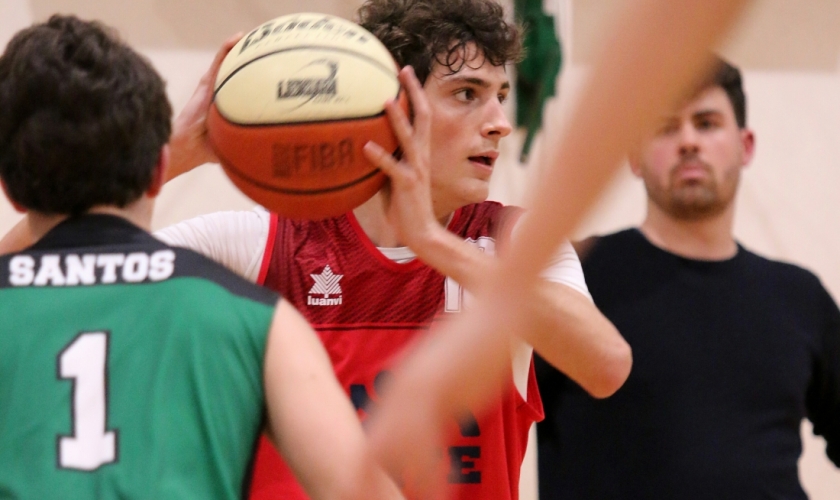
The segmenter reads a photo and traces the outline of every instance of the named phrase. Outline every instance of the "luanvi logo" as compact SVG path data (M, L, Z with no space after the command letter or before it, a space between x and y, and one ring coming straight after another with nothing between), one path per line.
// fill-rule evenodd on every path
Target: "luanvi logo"
M297 73L301 77L279 81L277 99L308 98L299 107L317 97L332 97L337 95L337 79L338 63L327 59L320 59L303 66ZM319 73L327 74L315 76Z
M307 305L316 306L333 306L342 304L342 290L338 282L344 277L339 274L334 274L328 264L324 269L321 274L310 274L315 283L308 293L307 300ZM313 297L313 295L323 295L322 298Z

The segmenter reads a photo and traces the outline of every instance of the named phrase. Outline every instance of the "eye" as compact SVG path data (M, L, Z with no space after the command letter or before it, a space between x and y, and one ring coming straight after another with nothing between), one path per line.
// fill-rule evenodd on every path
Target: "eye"
M504 104L508 99L508 94L506 93L501 93L498 95L498 99L500 103Z
M474 89L470 88L465 88L457 90L454 94L459 101L468 102L472 101L476 99L476 93Z
M669 135L674 133L679 130L679 122L675 120L669 120L664 122L663 122L657 131L657 135Z
M715 120L708 118L703 118L696 121L695 125L698 130L708 130L716 128L717 124Z
M722 127L726 121L725 115L720 112L712 110L699 113L696 113L692 118L693 124L696 130L701 131L708 131L715 130Z

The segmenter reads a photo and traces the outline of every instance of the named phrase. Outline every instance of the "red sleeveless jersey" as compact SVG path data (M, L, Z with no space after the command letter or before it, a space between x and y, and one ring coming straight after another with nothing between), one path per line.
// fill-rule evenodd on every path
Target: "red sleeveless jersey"
M351 214L319 221L293 221L273 215L259 282L279 292L303 314L319 335L330 357L339 381L349 395L361 418L365 418L366 408L377 401L377 389L397 357L441 315L460 310L463 293L458 285L417 259L401 264L391 261L377 250ZM489 410L477 416L471 415L452 423L454 439L444 452L448 498L470 500L517 500L519 477L531 424L544 416L532 366L528 376L527 403L510 381L508 389ZM254 500L307 498L286 465L266 438L262 438L257 454L250 498ZM449 230L487 251L494 251L494 237L507 229L505 214L512 212L494 201L463 207L454 214Z

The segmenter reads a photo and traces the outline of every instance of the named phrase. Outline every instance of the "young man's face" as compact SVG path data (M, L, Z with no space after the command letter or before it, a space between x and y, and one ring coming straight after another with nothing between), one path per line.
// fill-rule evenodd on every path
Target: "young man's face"
M632 172L643 179L649 199L664 212L672 217L683 220L697 220L719 214L731 205L736 193L742 168L751 160L754 148L754 136L750 130L738 127L731 103L722 87L714 86L703 91L675 114L666 118L654 138L645 143L631 161Z
M435 64L424 85L432 113L431 150L431 178L433 202L436 213L448 213L468 204L484 201L489 194L489 181L499 153L499 140L511 133L511 125L507 119L502 104L510 91L510 83L503 66L494 66L484 60L474 47L468 45L467 62L457 73L451 74L448 68L439 64Z

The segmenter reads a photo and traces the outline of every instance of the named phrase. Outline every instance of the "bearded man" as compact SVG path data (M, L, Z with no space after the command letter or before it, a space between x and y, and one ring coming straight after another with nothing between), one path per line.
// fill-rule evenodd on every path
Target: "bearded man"
M538 379L545 406L545 421L538 426L541 498L618 500L623 499L742 500L807 498L799 482L797 463L802 451L800 424L806 416L827 442L826 454L840 466L840 311L815 275L794 265L769 260L744 249L733 236L734 202L741 174L754 155L755 137L746 126L746 103L739 70L721 60L713 77L630 154L631 169L644 183L647 193L647 215L641 226L585 241L579 247L588 288L597 306L625 337L634 352L634 368L622 389L606 400L591 399L578 385L544 363L538 363Z

